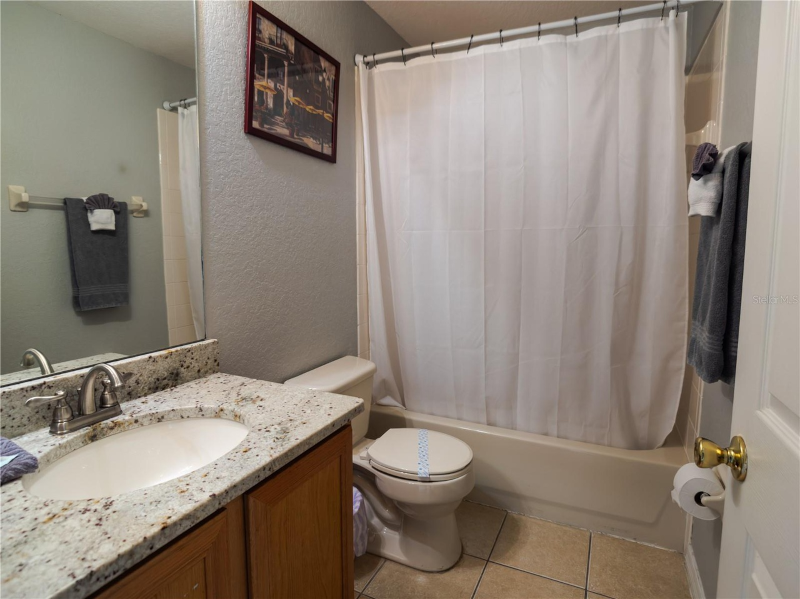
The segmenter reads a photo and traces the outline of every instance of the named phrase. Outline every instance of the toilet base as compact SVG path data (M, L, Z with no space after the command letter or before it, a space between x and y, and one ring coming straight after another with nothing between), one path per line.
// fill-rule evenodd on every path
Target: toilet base
M369 533L367 550L372 553L418 570L436 572L446 570L454 566L461 556L462 547L455 516L453 512L437 518L418 520L404 514L401 522L397 528L387 525L379 519L367 501L366 505L369 528Z

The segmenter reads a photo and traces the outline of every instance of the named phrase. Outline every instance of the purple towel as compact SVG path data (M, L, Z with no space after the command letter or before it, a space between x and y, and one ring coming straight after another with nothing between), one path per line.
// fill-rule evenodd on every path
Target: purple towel
M9 456L16 455L17 457L8 463L0 467L0 484L4 485L26 474L34 472L38 469L38 459L8 439L0 436L0 456Z
M713 144L709 143L703 143L698 147L693 160L692 177L693 180L698 180L705 175L711 173L719 154L717 147Z

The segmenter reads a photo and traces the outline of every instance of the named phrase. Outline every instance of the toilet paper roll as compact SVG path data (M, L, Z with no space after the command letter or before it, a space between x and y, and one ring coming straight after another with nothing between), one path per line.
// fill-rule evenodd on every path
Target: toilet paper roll
M694 517L704 520L713 520L721 517L718 512L699 503L699 499L703 493L710 495L718 495L724 492L724 487L714 471L709 469L702 469L691 463L681 467L676 474L673 482L672 499L680 508Z

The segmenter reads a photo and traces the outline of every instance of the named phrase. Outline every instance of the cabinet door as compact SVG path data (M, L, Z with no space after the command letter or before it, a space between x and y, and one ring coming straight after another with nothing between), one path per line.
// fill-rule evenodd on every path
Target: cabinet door
M251 595L254 599L300 599L351 598L353 591L352 458L351 428L347 426L284 468L247 494L248 557Z
M243 599L247 597L245 558L243 504L242 497L238 497L219 512L180 537L95 595L95 599L173 599L178 597L188 599Z

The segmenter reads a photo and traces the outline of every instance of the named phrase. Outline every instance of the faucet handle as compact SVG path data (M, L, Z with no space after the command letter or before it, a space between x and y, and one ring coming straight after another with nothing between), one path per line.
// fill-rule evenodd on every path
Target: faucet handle
M52 415L51 426L51 432L58 432L60 433L67 432L66 424L72 420L74 416L72 408L66 400L66 393L63 391L58 391L54 396L45 396L33 397L26 400L25 405L35 406L44 404L48 404L54 401L56 402Z
M65 400L67 394L62 390L51 396L40 396L32 397L26 400L25 403L26 406L35 406L50 403L54 401L58 401Z
M119 404L117 394L111 387L111 380L105 378L100 380L103 388L100 398L99 407L102 408L110 408Z

